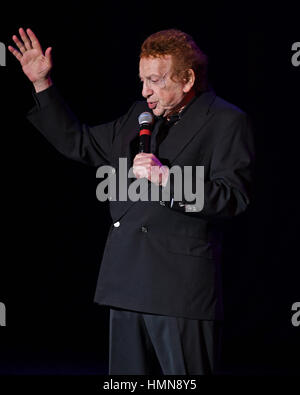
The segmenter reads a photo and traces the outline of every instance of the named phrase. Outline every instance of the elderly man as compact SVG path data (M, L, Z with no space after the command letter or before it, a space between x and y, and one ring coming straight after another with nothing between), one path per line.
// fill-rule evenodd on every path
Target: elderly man
M117 199L110 200L110 211L113 222L110 228L102 261L95 297L97 303L110 306L110 323L109 374L148 374L160 372L164 374L210 374L214 372L219 336L219 324L223 318L221 297L220 244L215 231L217 220L233 217L244 211L250 203L253 154L252 132L247 115L237 107L216 96L207 84L207 58L188 34L174 29L157 32L146 39L141 48L139 70L144 100L135 102L126 114L113 122L94 126L81 123L70 110L50 78L52 64L50 47L43 52L38 40L30 28L25 31L20 28L20 38L12 36L17 48L8 48L21 63L24 73L34 85L36 106L28 114L29 121L66 157L94 166L111 165L118 175L123 173L118 160L123 157L128 166L133 166L134 176L158 187L160 191L169 188L171 198L154 201L142 199L137 201ZM171 176L171 166L180 168L204 166L204 206L193 210L185 196L176 200L176 179ZM152 113L155 121L151 139L150 152L139 152L138 117L145 111ZM194 186L200 181L196 171L189 175Z

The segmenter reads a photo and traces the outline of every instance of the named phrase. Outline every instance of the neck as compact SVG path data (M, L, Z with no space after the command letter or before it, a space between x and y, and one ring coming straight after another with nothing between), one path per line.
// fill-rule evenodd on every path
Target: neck
M169 119L169 117L175 114L176 114L180 113L191 100L195 97L195 93L194 90L191 90L184 96L181 102L167 113L163 116L166 117L168 121Z

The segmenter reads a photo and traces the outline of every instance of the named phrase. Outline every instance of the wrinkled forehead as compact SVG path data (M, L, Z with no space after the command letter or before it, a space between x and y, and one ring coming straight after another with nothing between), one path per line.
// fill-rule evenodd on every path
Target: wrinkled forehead
M139 67L139 71L140 77L146 78L153 74L158 75L162 75L165 73L170 71L172 67L172 55L163 55L165 56L153 57L142 57L140 60Z

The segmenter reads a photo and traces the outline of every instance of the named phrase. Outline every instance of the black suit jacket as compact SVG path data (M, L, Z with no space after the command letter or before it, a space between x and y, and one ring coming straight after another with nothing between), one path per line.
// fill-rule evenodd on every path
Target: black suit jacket
M252 133L248 117L243 111L219 97L212 91L206 91L195 99L186 110L179 122L174 125L159 147L159 157L163 163L173 166L204 166L204 208L199 212L187 212L185 208L187 203L184 199L172 203L163 201L109 202L113 223L110 228L102 261L95 296L96 303L151 313L207 320L222 318L219 246L214 237L214 225L217 220L235 216L244 211L250 203L252 168L254 154ZM35 96L36 106L28 113L28 118L43 135L66 157L97 167L106 164L113 166L118 173L118 158L127 158L129 169L136 153L138 141L138 117L141 112L148 110L146 102L135 102L126 115L112 122L92 127L79 122L60 95L54 85ZM174 187L170 178L170 189L172 194Z

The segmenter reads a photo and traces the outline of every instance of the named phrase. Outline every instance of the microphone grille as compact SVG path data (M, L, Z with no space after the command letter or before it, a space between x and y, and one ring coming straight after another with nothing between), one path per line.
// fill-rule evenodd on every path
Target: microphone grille
M144 112L140 114L138 118L139 125L148 124L152 124L152 123L154 119L153 115L151 113L147 112Z

